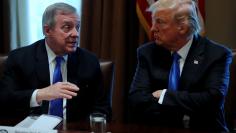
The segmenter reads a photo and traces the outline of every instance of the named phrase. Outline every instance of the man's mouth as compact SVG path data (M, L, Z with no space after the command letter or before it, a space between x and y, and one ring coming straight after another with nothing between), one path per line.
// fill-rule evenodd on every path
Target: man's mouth
M76 42L68 42L68 45L69 43L71 47L75 47L79 44Z
M159 38L157 34L158 33L154 33L154 35L153 36L156 41L158 38Z

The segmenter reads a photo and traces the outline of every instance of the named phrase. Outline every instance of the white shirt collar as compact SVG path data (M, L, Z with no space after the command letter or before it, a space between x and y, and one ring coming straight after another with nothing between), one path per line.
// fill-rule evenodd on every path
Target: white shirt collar
M177 52L181 57L184 61L185 60L187 56L188 53L193 41L193 37L185 44L187 45L185 45L179 50Z
M54 61L55 57L57 56L48 45L45 40L45 44L48 57L49 64ZM67 61L68 57L67 53L66 55L63 56L65 63Z

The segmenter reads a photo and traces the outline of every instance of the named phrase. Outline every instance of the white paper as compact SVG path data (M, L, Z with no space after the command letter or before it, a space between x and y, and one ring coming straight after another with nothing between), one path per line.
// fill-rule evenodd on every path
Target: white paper
M40 118L39 116L37 120L33 122L31 126L28 128L41 129L52 129L56 127L62 120L62 118L56 116L48 115L43 115L45 114L41 115Z
M37 129L33 129L18 127L3 126L0 126L0 133L57 133L57 130L47 130L45 129L41 130Z
M36 121L39 116L30 116L26 117L26 118L16 125L14 126L17 127L21 127L28 128Z
M62 121L62 118L55 116L43 114L44 115L38 116L29 116L27 117L22 121L15 126L16 127L30 128L33 129L44 129L48 130L53 129Z

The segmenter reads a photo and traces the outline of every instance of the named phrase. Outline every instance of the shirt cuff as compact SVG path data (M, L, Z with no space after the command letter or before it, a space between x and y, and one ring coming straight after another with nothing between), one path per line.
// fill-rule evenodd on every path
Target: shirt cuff
M36 89L33 93L30 100L30 107L36 107L41 106L42 103L38 103L36 99L36 94L37 96L38 89Z
M163 89L163 90L158 101L159 104L162 104L163 102L164 96L166 92L166 89Z

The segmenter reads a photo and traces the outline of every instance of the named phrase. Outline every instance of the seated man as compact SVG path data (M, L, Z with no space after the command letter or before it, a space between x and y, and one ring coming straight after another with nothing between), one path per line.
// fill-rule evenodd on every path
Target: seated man
M185 124L186 127L197 129L224 131L228 131L224 117L224 101L227 91L229 79L229 67L232 59L232 55L231 51L223 46L198 35L200 27L195 3L191 0L157 0L149 9L152 13L153 24L151 29L154 34L155 42L151 42L138 48L137 53L138 62L135 75L130 89L129 96L132 114L139 120L145 123L149 123L158 125L180 127L184 127L183 120L189 119L189 125Z
M106 114L108 119L111 117L111 107L109 103L108 98L104 97L103 90L101 84L101 72L99 62L95 55L77 46L78 45L80 26L80 19L74 7L64 3L55 3L46 8L42 20L42 26L45 39L40 40L28 46L14 50L10 53L6 62L6 70L4 71L4 75L1 81L1 102L5 110L0 110L1 114L17 115L26 116L32 114L42 114L42 113L54 115L67 119L67 121L72 121L87 120L90 113L95 112L100 112Z

